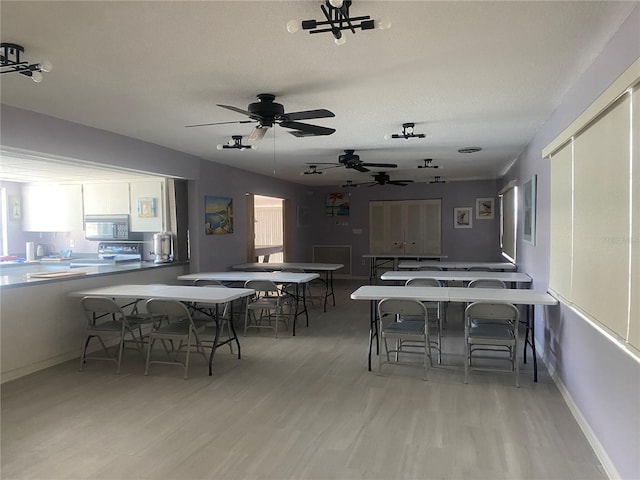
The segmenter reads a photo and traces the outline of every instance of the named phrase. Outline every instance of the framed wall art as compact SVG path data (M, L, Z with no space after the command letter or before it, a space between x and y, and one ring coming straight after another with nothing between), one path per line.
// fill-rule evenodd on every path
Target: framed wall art
M473 208L471 207L455 207L454 210L454 228L459 229L468 228L472 228L473 224L472 212Z
M536 241L536 207L537 185L537 176L533 175L523 186L523 240L531 245L535 245Z
M349 195L344 193L330 193L327 195L326 208L326 216L348 216L350 208L349 199Z
M212 196L205 196L205 232L207 235L228 234L233 233L233 198Z
M139 218L151 218L156 216L156 198L146 197L144 198L138 198L137 213Z
M495 219L495 205L494 198L476 198L476 219L480 220L489 219Z

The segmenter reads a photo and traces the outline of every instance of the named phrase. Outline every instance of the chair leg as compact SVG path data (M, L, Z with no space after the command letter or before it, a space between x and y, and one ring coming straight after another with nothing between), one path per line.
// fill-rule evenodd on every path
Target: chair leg
M150 357L151 350L156 339L150 336L149 339L147 353L145 367L144 376L148 375L148 372Z
M117 368L117 372L115 373L119 374L120 373L121 363L124 347L124 343L125 337L124 339L125 331L124 325L123 323L123 328L121 334L118 351Z
M92 336L88 335L84 343L84 347L81 355L80 362L80 369L78 370L82 371L85 362L86 352L91 337Z
M464 370L464 384L468 383L468 376L470 361L470 349L468 341L465 340L465 357L464 361L465 365Z
M192 334L191 328L189 328L189 333L188 338L186 355L185 364L184 375L184 379L188 379L188 371L190 355L191 346Z

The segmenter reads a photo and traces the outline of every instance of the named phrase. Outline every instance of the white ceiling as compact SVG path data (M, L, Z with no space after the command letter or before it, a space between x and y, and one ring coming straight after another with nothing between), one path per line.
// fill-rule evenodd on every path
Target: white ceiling
M497 178L517 156L559 104L561 98L601 50L638 2L562 1L353 1L351 16L366 15L392 22L389 30L346 32L347 44L336 47L330 34L288 33L285 26L290 19L322 19L321 0L308 1L84 2L1 1L1 41L22 44L28 61L51 60L54 68L39 85L20 75L2 75L1 87L2 103L133 137L213 161L309 185L338 185L347 180L367 182L370 175L336 167L320 175L300 175L308 163L335 162L344 149L355 149L364 162L397 163L391 178L429 180L435 171L415 168L429 158L442 167L435 172L447 180ZM281 126L274 127L253 151L220 151L215 148L235 134L248 136L252 124L234 124L185 129L188 124L245 120L243 115L215 106L222 103L244 109L262 92L275 94L287 112L323 108L333 111L336 117L305 121L338 130L332 136L296 138ZM416 122L416 133L425 133L428 138L410 140L384 139L385 134L401 133L403 122ZM483 147L482 153L464 155L456 150L471 146Z

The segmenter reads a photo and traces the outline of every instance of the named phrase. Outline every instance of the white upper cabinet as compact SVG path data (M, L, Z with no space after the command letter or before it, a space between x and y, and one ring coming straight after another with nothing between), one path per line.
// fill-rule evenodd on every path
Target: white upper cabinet
M123 183L92 183L83 185L84 215L101 215L124 214L128 215L130 212L129 182Z
M23 218L22 230L33 232L66 232L83 230L83 214L82 209L83 203L82 186L78 184L65 185L60 184L56 185L22 185Z

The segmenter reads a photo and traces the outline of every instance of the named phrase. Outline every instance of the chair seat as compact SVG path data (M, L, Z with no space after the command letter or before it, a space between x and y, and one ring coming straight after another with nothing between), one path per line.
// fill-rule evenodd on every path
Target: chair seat
M153 336L158 337L163 336L188 335L190 326L188 319L186 321L174 323L159 328L153 331ZM200 334L205 328L205 324L196 325L195 331Z
M515 340L513 332L510 327L503 325L488 323L481 323L470 327L468 336L472 344L473 343L479 343L484 338L491 339L492 342L503 340L504 341L511 341Z
M275 308L278 304L278 298L268 298L263 297L263 298L258 299L249 303L248 308L251 309L264 309Z

